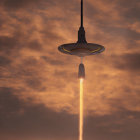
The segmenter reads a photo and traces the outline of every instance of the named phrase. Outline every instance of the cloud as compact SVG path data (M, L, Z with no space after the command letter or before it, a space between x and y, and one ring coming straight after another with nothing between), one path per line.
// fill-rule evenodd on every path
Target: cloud
M5 66L10 64L11 62L11 60L3 56L0 56L0 66Z
M40 104L36 105L31 105L27 102L24 102L18 98L17 97L17 96L13 94L17 91L16 90L8 88L1 87L0 90L0 99L1 103L0 110L0 119L1 127L0 125L1 135L8 133L11 139L13 135L20 138L23 137L27 138L29 137L34 138L39 136L43 138L45 137L50 138L55 135L55 138L60 137L62 138L67 137L74 137L76 136L77 128L77 116L68 115L68 114L64 112L58 113L54 112L49 109L47 109L44 105ZM59 126L54 128L54 125ZM73 130L74 131L70 131L68 130ZM29 101L31 100L30 98Z
M64 2L63 0L54 1L46 0L40 1L36 0L22 1L16 1L2 0L0 8L1 13L0 26L1 30L0 35L0 82L1 88L0 93L2 102L0 104L3 114L1 122L4 129L0 128L5 135L9 132L16 137L26 134L30 134L27 131L32 135L36 133L42 138L48 136L52 140L57 138L62 140L70 137L70 139L77 139L77 123L79 107L79 81L77 78L78 65L81 59L73 56L68 56L59 52L57 47L62 44L67 43L76 42L77 38L77 31L79 27L79 22L80 18L79 14L80 10L79 1ZM85 138L90 140L94 131L96 132L95 139L101 139L105 140L113 139L132 139L132 135L136 134L135 140L139 137L138 133L133 131L132 134L129 133L132 129L136 129L135 124L137 124L140 109L139 88L139 48L140 42L139 21L138 9L139 1L134 1L129 3L125 1L116 1L104 0L94 1L88 0L85 4L84 11L85 19L84 23L86 31L87 41L101 44L105 46L106 51L99 55L84 58L84 62L86 69L86 78L84 86L84 114L87 120L85 128ZM116 122L121 123L114 126L113 119L117 114L121 114L115 118ZM5 116L10 116L4 120ZM102 123L107 121L107 125ZM125 111L126 115L122 116ZM128 138L126 134L130 134ZM121 118L126 118L126 121ZM15 129L12 129L15 124ZM60 127L60 130L56 129ZM131 125L133 126L131 130Z
M14 49L17 49L17 46L18 40L14 39L17 37L7 37L4 36L0 37L0 49L1 53L2 51L6 53L13 53Z
M119 57L120 58L122 59L117 63L114 63L116 67L120 69L129 71L134 73L135 71L139 71L140 69L140 64L139 66L140 62L140 54L139 53L136 53L132 54L125 54Z
M62 12L69 3L64 3L60 5L61 1L57 2L44 1L44 5L48 8L47 12L39 6L34 12L23 11L17 10L11 14L3 9L2 12L6 26L2 26L3 33L0 37L1 61L2 66L7 66L3 69L1 66L1 74L2 78L1 82L2 86L19 89L24 89L22 93L23 100L29 97L33 98L35 103L43 103L47 107L57 111L66 110L70 113L74 114L78 114L78 83L76 86L77 68L79 61L76 57L70 57L59 53L57 48L60 44L74 42L77 33L76 33L79 17L75 16L71 16L75 22L71 22L66 15L72 15L78 12L78 6L70 5L70 9L74 11L66 10L67 13ZM91 8L86 8L88 13L86 25L88 30L87 35L91 43L95 40L106 47L106 51L102 55L91 58L86 61L87 85L87 97L85 97L85 109L89 112L93 112L98 115L110 114L120 109L116 106L112 107L110 104L110 98L116 98L125 91L123 87L129 84L130 91L127 93L131 94L131 91L138 91L137 87L132 87L130 80L126 81L126 84L119 82L121 78L128 79L127 73L134 70L138 72L139 67L138 54L136 52L138 44L139 34L136 30L132 30L132 26L128 25L125 27L121 24L125 22L121 18L119 11L116 14L116 7L121 6L115 2L114 2L107 5L108 1L103 2L103 1L96 2L97 6L93 5L93 1L88 1L86 6ZM91 24L92 16L92 8L93 6L96 14L94 25ZM132 49L130 48L132 39L137 46ZM96 98L96 105L92 107L93 99ZM107 13L111 13L111 17L108 21ZM117 19L114 19L113 13L118 15ZM55 12L51 10L58 4ZM93 81L95 87L94 91L95 95L93 95ZM110 9L103 7L105 3ZM117 93L116 88L121 88ZM128 49L128 53L122 53ZM25 1L25 6L29 3ZM113 21L115 24L110 25ZM92 75L93 71L97 72ZM100 90L104 88L104 92ZM75 100L75 104L71 103ZM91 31L94 27L94 32ZM31 4L33 1L29 1ZM102 72L101 69L105 69ZM109 81L106 79L112 79ZM60 98L58 100L58 94ZM22 1L21 3L20 2L22 8ZM72 1L74 3L78 3L73 1ZM57 14L57 12L62 14ZM107 95L102 95L107 93Z
M21 1L15 0L12 1L8 0L2 0L1 3L7 10L18 10L16 9L24 8L35 5L38 3L38 0L19 0Z
M55 112L48 108L47 108L42 104L31 104L33 98L28 98L28 100L24 101L18 98L16 94L17 90L10 88L0 87L0 103L1 101L0 110L0 132L2 140L18 139L22 140L24 139L28 140L29 139L34 139L38 140L39 138L44 139L53 139L51 140L60 139L64 140L68 138L69 140L73 139L76 140L78 136L78 115L72 115L68 114L64 111L60 112ZM122 140L126 138L125 134L129 135L128 140L130 140L135 134L135 139L138 140L139 136L139 118L140 114L139 112L129 111L123 109L118 113L114 113L113 115L97 116L85 116L84 125L84 138L87 139L92 140L93 138L106 140L107 139L111 140L112 139L117 140L118 138ZM19 95L22 91L18 90ZM94 136L93 134L94 131Z

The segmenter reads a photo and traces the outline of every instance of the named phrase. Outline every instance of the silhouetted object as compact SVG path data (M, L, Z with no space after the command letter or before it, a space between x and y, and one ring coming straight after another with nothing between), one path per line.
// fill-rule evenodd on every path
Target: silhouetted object
M85 35L85 31L83 25L83 0L81 0L81 25L78 32L78 41L76 43L64 44L58 47L58 50L63 53L71 55L75 55L81 57L90 56L88 55L93 55L103 52L105 49L102 45L90 43L87 43Z
M80 79L85 79L85 71L84 64L81 63L79 66L78 77Z

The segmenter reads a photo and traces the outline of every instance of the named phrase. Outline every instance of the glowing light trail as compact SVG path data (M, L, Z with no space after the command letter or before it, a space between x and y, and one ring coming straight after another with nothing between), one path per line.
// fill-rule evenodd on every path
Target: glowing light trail
M80 108L79 112L80 110L79 115L79 140L83 140L83 123L84 119L83 106L83 85L84 79L80 79L80 106L79 110Z

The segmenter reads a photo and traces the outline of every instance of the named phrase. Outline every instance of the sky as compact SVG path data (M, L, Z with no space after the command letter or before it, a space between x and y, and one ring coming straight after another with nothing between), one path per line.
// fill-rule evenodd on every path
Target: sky
M79 102L79 81L77 77L78 67L80 61L79 57L62 54L58 50L58 46L62 44L77 42L77 34L80 24L80 0L11 0L0 0L0 140L78 140L78 124ZM84 62L86 69L86 78L84 84L84 140L140 140L140 48L140 0L84 0L84 24L86 32L86 37L88 42L100 44L105 46L106 50L101 54L95 56L85 57Z

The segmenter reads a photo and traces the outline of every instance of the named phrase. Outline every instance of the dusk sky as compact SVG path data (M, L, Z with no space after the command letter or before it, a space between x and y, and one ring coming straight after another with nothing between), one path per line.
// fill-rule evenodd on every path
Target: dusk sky
M73 43L77 41L77 34L80 24L80 0L0 0L0 140L78 140L78 124L79 102L79 81L77 77L78 67L80 62L80 58L63 54L58 51L58 46L67 43ZM89 56L84 59L84 63L86 68L86 78L84 84L84 140L140 140L140 0L84 0L84 24L86 32L86 37L88 42L100 44L106 48L104 53L93 56Z

